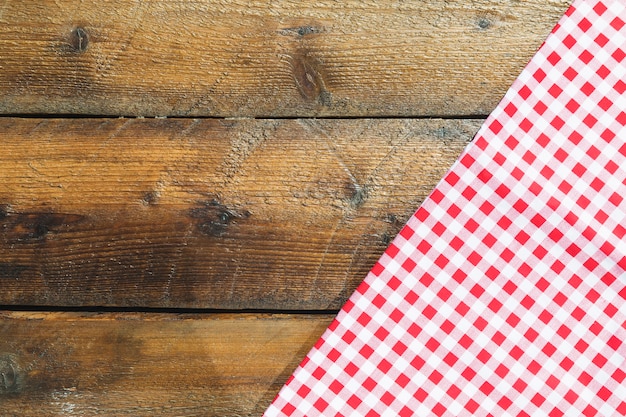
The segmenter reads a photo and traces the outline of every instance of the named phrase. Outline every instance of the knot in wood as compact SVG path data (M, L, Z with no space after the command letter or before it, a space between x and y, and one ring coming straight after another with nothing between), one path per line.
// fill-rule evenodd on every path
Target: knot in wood
M82 53L86 51L89 43L89 36L87 32L84 28L80 27L75 27L72 31L70 35L70 46L73 52L78 53Z
M492 23L488 18L482 17L478 19L477 24L479 28L484 30L490 28L492 25Z
M295 84L304 99L311 102L316 102L320 105L327 107L332 104L332 95L326 88L326 84L324 78L322 65L319 59L310 54L307 51L301 50L292 55L292 67Z
M19 392L21 375L19 366L11 355L0 355L0 394Z

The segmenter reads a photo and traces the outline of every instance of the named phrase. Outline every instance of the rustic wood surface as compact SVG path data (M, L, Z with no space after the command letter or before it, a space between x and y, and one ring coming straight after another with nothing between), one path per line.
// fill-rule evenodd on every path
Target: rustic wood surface
M571 0L296 1L70 0L0 0L0 377L0 416L259 416L402 225L445 173L565 10ZM167 119L127 119L134 116L167 116Z
M34 1L0 0L0 113L28 113L165 116L257 116L272 117L297 116L360 116L483 115L489 113L560 17L570 1L561 0L458 0L406 1L384 0L363 2L359 0L302 2L289 0L259 1L146 1L136 0Z
M135 314L17 313L0 313L0 334L11 337L0 337L0 413L3 417L18 416L228 416L260 415L305 354L330 323L332 316L246 315L191 315Z
M0 183L0 272L3 276L0 304L10 305L188 307L231 309L339 309L410 215L443 175L478 129L479 120L295 120L31 119L0 118Z

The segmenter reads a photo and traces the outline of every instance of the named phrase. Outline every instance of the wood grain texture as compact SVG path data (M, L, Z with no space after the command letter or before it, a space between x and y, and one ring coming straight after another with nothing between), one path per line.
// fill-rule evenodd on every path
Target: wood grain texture
M507 0L359 1L237 1L184 0L155 1L126 0L102 1L0 0L0 114L26 113L167 116L281 117L286 116L370 116L483 115L491 111L568 6L569 0Z
M330 316L309 316L197 315L189 316L142 314L0 313L0 409L3 416L181 416L260 416L288 377L332 320Z
M121 306L281 309L338 309L361 281L393 237L451 165L479 127L480 120L323 120L9 119L0 119L0 184L0 256L0 305Z

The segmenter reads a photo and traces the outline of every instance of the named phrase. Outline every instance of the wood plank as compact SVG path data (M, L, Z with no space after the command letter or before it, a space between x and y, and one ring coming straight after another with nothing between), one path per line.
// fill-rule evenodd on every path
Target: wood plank
M36 119L0 118L0 249L0 305L119 306L280 309L338 309L370 269L403 224L425 198L478 129L481 120L332 120Z
M188 316L145 314L0 313L0 407L3 416L77 416L81 415L126 416L257 416L262 414L282 385L332 320L331 316L308 316L200 315Z
M267 1L237 1L187 0L151 1L131 0L64 2L49 0L4 0L0 12L0 113L15 114L27 113L168 116L237 116L260 117L295 116L372 116L483 115L490 112L568 6L570 0L488 0L458 1L439 0L406 2L391 0L364 2L359 0L300 2L285 0Z

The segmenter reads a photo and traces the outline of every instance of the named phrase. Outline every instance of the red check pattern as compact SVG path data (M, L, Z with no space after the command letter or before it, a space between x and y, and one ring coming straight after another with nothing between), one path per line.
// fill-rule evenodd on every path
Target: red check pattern
M403 229L275 399L264 416L611 416L626 415L626 92L626 3L622 0L576 0L462 155Z

